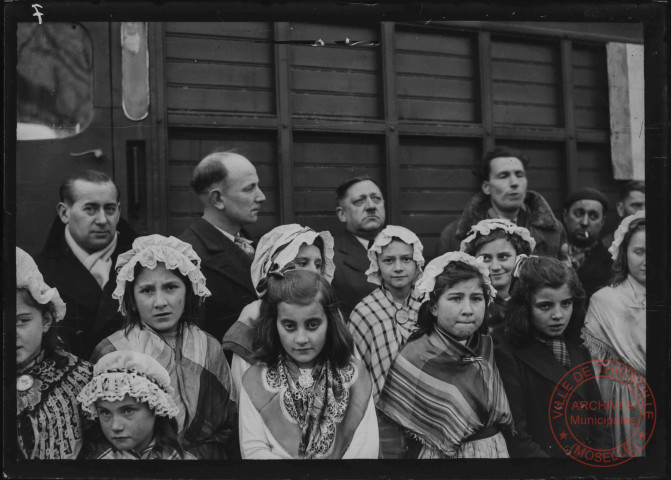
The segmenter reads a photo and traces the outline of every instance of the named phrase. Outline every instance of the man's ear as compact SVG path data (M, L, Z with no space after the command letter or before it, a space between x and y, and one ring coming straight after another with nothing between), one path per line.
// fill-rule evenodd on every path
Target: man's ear
M338 218L340 222L345 223L346 221L344 210L341 206L337 206L336 209L336 213Z
M481 184L481 188L482 192L486 195L490 195L490 185L489 181L483 181Z
M63 202L59 202L57 205L57 212L59 217L62 222L62 223L67 224L69 223L69 207Z
M216 189L212 189L208 194L208 199L210 204L219 210L225 210L225 202L222 194L220 190Z
M618 202L616 205L616 209L618 214L620 218L623 218L624 216L624 206L622 202Z

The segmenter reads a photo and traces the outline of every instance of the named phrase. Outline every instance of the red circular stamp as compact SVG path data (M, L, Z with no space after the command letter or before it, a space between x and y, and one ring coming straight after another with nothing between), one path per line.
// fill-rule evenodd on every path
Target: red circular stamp
M575 366L564 375L556 385L550 400L548 415L551 430L556 442L569 457L581 463L596 467L610 467L622 464L634 457L643 455L645 446L648 442L654 430L656 421L656 406L654 398L644 377L626 364L610 360L593 360ZM599 386L606 392L615 392L613 401L592 398L584 392L598 391ZM612 439L610 448L599 448L594 441L595 436Z

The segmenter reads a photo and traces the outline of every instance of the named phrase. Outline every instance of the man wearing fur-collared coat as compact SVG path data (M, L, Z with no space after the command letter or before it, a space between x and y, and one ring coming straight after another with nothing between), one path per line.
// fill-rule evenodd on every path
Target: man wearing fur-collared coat
M482 192L477 193L466 206L460 218L449 224L442 230L436 251L437 256L450 251L459 251L461 242L467 235L471 227L481 220L489 218L506 218L528 229L536 242L536 247L533 253L537 255L560 257L566 240L566 233L560 221L555 217L549 204L539 193L527 190L527 181L525 168L529 160L520 152L504 147L500 147L488 152L484 157L481 164L474 172L480 179Z

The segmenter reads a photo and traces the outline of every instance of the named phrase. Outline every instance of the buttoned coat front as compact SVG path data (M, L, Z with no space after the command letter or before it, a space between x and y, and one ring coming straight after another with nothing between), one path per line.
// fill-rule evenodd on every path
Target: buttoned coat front
M183 241L190 243L202 261L201 269L206 279L206 285L212 295L205 300L201 317L201 328L221 342L225 333L238 318L243 308L258 298L251 280L251 270L252 259L248 256L233 242L206 220L200 218L190 225L179 237Z

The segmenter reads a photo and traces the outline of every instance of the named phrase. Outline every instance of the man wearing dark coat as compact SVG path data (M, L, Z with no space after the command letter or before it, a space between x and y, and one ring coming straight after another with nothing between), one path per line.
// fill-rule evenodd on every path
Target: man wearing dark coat
M251 242L241 234L243 226L256 222L265 197L259 186L259 181L255 167L243 156L230 152L215 152L205 157L194 169L191 185L203 205L203 216L195 221L179 235L180 239L191 244L202 261L201 268L211 294L205 301L202 316L201 328L221 341L225 333L236 320L245 306L258 298L252 283L250 270L254 253Z
M452 251L459 251L461 242L467 235L471 227L483 219L496 218L506 218L529 230L536 243L534 254L556 257L563 256L562 247L566 242L566 235L561 223L554 215L547 201L538 193L527 190L526 166L529 162L528 158L519 151L505 147L499 147L486 153L479 165L474 171L480 182L481 191L474 196L466 206L460 218L447 225L441 233L436 250L436 256Z
M116 284L116 273L114 267L118 255L130 249L136 235L125 221L120 218L120 205L117 187L106 173L88 169L70 177L60 186L60 201L57 206L58 216L51 225L43 251L36 256L36 262L47 284L57 288L67 307L65 318L55 326L66 350L87 360L98 342L111 333L121 328L122 318L118 310L118 304L111 296Z
M608 201L603 193L593 188L586 188L570 193L564 205L564 223L568 238L568 254L572 264L576 271L588 299L598 290L606 286L613 274L611 256L601 241L600 237L608 209Z
M369 283L364 272L370 267L370 262L367 256L368 245L384 226L386 215L383 196L377 184L367 176L362 176L349 179L342 183L336 190L336 211L338 218L345 226L345 230L335 235L334 262L336 267L332 285L340 302L340 309L346 320L356 304L375 289L376 285Z

